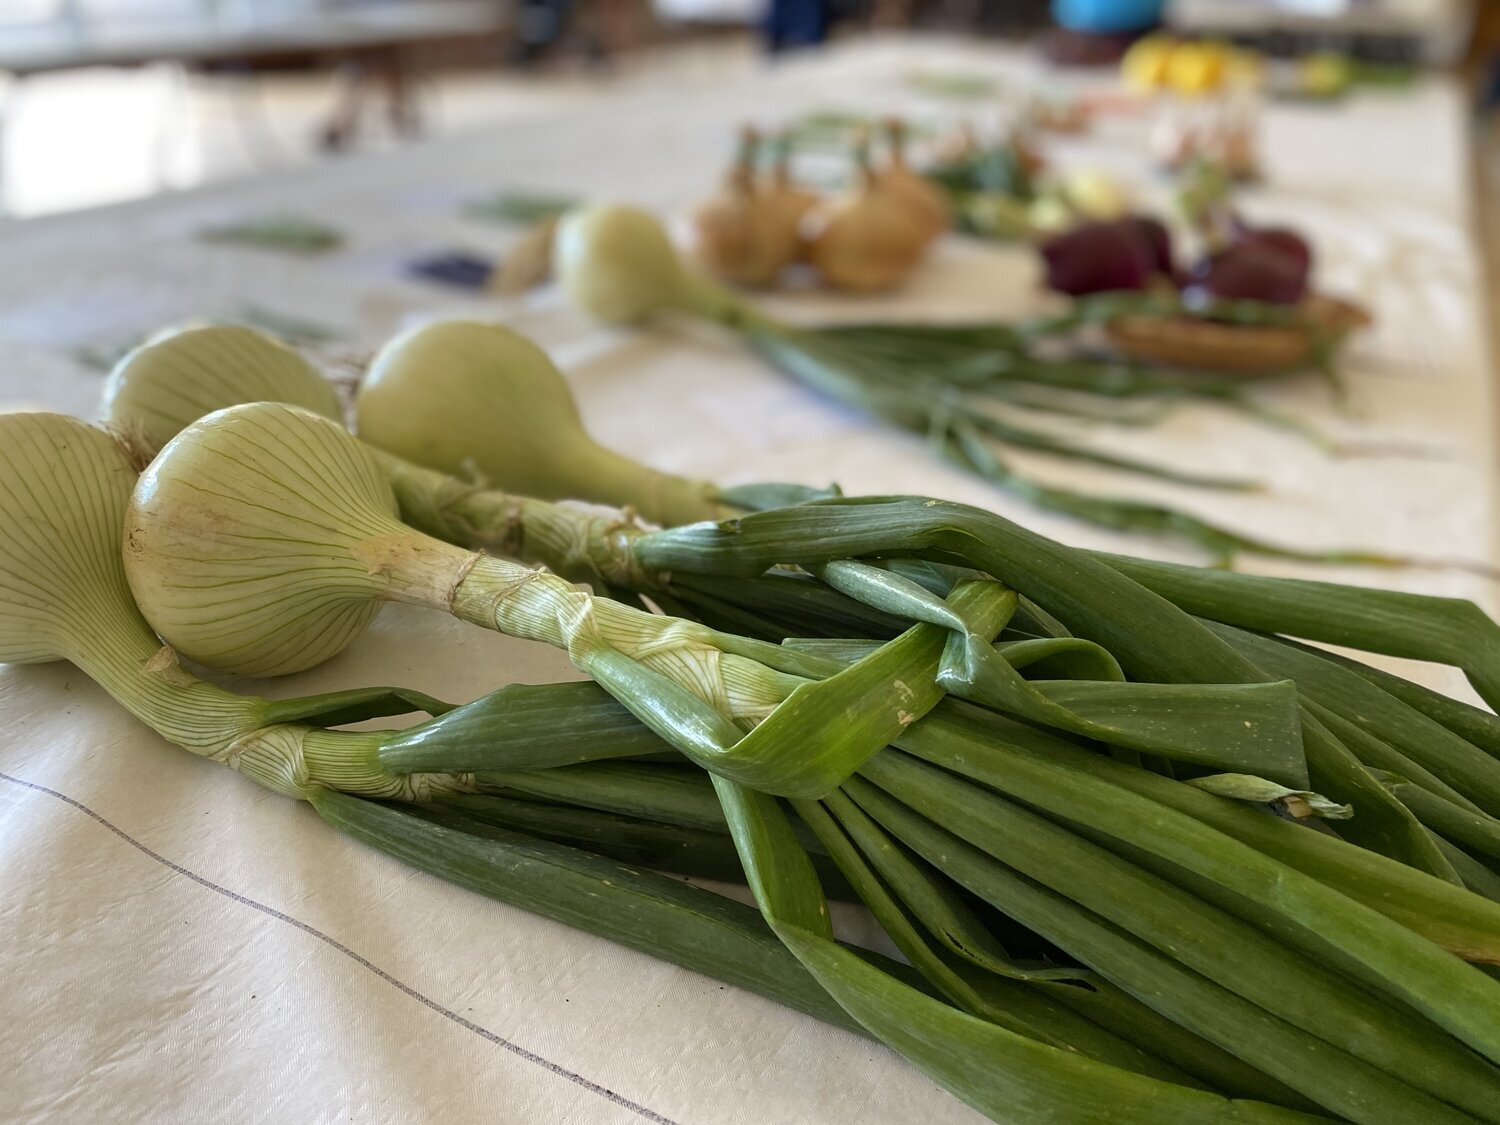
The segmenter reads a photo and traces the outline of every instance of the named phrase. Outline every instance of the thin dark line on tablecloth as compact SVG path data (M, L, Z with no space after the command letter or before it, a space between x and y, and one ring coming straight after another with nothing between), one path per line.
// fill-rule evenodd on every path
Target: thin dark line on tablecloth
M134 838L87 805L59 791L0 771L0 779L52 797L80 811L159 864L213 892L296 928L316 938L344 955L403 993L459 1026L500 1047L658 1125L676 1125L670 1119L523 1047L465 1018L391 975L343 943L303 921L222 886L166 858Z

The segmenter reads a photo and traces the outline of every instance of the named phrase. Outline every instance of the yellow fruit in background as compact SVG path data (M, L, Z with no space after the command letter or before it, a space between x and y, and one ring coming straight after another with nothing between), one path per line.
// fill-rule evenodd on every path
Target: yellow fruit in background
M1122 77L1127 86L1138 90L1147 91L1162 88L1166 83L1172 56L1179 46L1178 41L1166 36L1146 36L1135 43L1126 52L1121 60Z
M1315 97L1333 97L1346 91L1353 81L1353 67L1348 56L1332 52L1318 52L1305 57L1299 65L1299 81L1302 92Z
M1223 85L1229 51L1221 45L1197 43L1182 43L1172 52L1167 70L1167 82L1177 93L1200 94L1216 90Z

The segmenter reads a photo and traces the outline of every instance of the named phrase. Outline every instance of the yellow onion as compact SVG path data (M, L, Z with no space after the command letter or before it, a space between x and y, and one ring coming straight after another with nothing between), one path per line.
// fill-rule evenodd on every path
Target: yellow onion
M878 173L877 182L880 187L907 201L932 239L939 237L951 227L952 213L947 194L939 185L912 169L907 162L905 154L906 129L903 121L893 118L886 123L889 151L887 165Z
M777 141L777 158L769 179L769 183L762 191L774 215L774 221L788 231L796 247L797 261L806 261L809 247L803 233L803 224L808 213L820 203L822 197L815 191L796 185L791 172L791 145L785 135Z
M930 226L905 198L881 187L862 153L859 159L859 186L847 195L807 214L808 258L824 283L835 289L867 294L898 287L919 264L930 240Z
M809 213L806 228L809 238L809 260L829 287L855 292L872 292L894 288L906 279L921 260L930 239L930 219L924 219L905 196L882 186L869 163L867 146L861 142L856 151L858 184L853 191Z
M720 191L696 210L692 220L695 255L708 271L723 280L750 287L764 287L774 284L783 269L797 259L799 244L796 223L787 223L782 209L773 199L769 190L758 184L754 166L760 137L748 127L743 133L740 152Z

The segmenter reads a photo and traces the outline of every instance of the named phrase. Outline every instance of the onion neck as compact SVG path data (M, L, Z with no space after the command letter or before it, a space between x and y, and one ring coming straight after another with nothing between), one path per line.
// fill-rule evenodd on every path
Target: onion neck
M699 275L683 272L673 294L663 303L665 307L727 327L736 331L744 331L758 327L774 327L777 323L724 287L709 279Z
M625 657L689 690L730 719L757 722L783 701L798 681L752 659L723 651L714 631L695 623L641 611L606 598L596 598L553 574L488 556L471 556L448 604L426 603L436 608L444 608L462 620L521 639L539 641L566 651L574 666L587 673L601 659Z
M301 750L310 781L318 788L328 788L359 796L412 803L425 803L444 794L473 792L478 788L472 773L392 773L381 763L380 750L393 731L345 731L283 724L270 730L294 729L299 733Z
M240 695L201 680L183 668L172 651L161 644L135 610L122 604L106 620L92 620L84 641L73 646L67 658L95 681L131 714L172 744L224 765L283 795L304 799L316 788L327 787L374 798L422 802L441 792L470 791L475 785L470 775L417 774L397 775L383 769L377 752L389 732L324 730L299 724L266 722L266 699Z
M658 470L605 447L597 447L587 478L588 484L587 495L580 498L614 507L631 509L645 521L667 527L726 518L736 513L734 509L718 501L719 487L712 482L694 479Z
M546 566L565 578L641 591L654 585L649 574L634 561L630 542L641 533L626 517L598 515L581 509L469 485L450 476L374 450L390 481L405 523L446 543ZM705 517L700 513L715 510L708 496L714 486L654 472L621 457L622 471L661 478L672 491L661 491L671 502L657 507L688 523ZM655 496L649 482L634 489L634 496ZM615 507L635 502L632 495L615 503ZM611 499L598 494L590 499L609 504ZM644 504L638 509L655 521L664 517L646 513ZM600 479L614 481L608 474Z
M198 679L181 666L172 650L163 646L131 606L128 611L121 605L115 614L91 620L87 632L65 655L127 710L172 743L201 756L218 757L232 742L261 727L265 701L256 697L240 696Z

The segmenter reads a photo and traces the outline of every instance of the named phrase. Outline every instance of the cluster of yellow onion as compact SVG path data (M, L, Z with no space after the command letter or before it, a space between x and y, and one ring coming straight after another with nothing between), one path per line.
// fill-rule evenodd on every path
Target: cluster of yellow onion
M905 127L899 120L886 122L888 152L883 166L872 166L867 137L862 136L855 145L856 177L851 191L829 199L796 184L789 170L789 148L784 143L770 175L758 176L755 165L761 137L753 130L744 130L739 153L720 190L696 211L692 220L696 254L709 271L725 281L754 288L775 285L792 265L809 265L822 285L860 293L890 289L901 283L920 264L930 244L950 227L951 217L945 191L910 167L905 158Z

